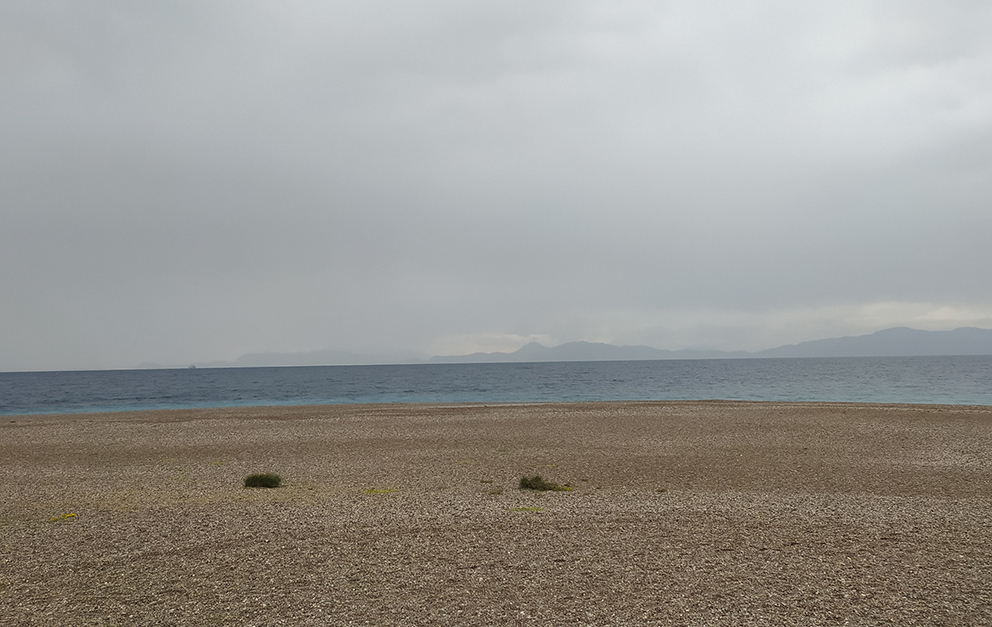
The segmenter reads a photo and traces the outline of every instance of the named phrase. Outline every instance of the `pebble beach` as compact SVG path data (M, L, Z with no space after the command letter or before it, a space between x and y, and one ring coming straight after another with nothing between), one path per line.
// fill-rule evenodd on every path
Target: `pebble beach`
M702 401L507 405L352 405L202 409L60 415L4 416L0 425L0 625L982 625L992 621L992 407ZM276 472L284 482L276 489L244 488L246 474ZM520 478L537 474L567 490L519 490Z

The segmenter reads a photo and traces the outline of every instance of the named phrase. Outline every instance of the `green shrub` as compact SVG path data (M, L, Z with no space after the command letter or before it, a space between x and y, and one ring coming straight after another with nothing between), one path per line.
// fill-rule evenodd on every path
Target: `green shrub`
M562 486L553 482L545 481L539 474L532 477L521 477L519 485L519 489L525 489L541 491L570 491L572 488L567 485Z
M281 478L279 475L272 473L262 473L260 474L252 474L246 477L244 481L244 487L249 488L278 488L281 484Z

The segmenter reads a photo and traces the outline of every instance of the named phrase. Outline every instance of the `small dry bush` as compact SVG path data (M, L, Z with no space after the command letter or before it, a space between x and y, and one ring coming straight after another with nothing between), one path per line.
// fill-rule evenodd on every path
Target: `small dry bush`
M567 485L561 485L547 481L539 475L531 477L524 476L520 480L519 489L525 489L541 491L569 491L572 489Z
M261 473L259 474L252 474L246 477L244 481L244 487L249 488L276 488L280 486L282 481L279 475L272 473Z

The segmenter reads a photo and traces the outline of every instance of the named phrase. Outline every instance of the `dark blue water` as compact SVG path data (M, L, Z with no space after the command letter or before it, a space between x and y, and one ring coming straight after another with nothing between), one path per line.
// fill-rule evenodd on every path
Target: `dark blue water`
M687 360L644 361L295 367L0 373L0 415L173 408L336 403L560 402L608 400L696 400L827 401L962 404L992 405L992 356L951 357Z

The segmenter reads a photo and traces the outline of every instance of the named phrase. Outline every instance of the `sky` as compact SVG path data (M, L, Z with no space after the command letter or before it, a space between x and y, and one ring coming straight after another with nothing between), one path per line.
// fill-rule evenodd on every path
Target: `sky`
M582 340L682 349L754 350L899 326L936 330L992 324L992 4L983 1L561 1L474 3L458 0L252 1L7 0L0 5L0 371L123 368L234 359L245 353L338 350L380 355L449 355Z

